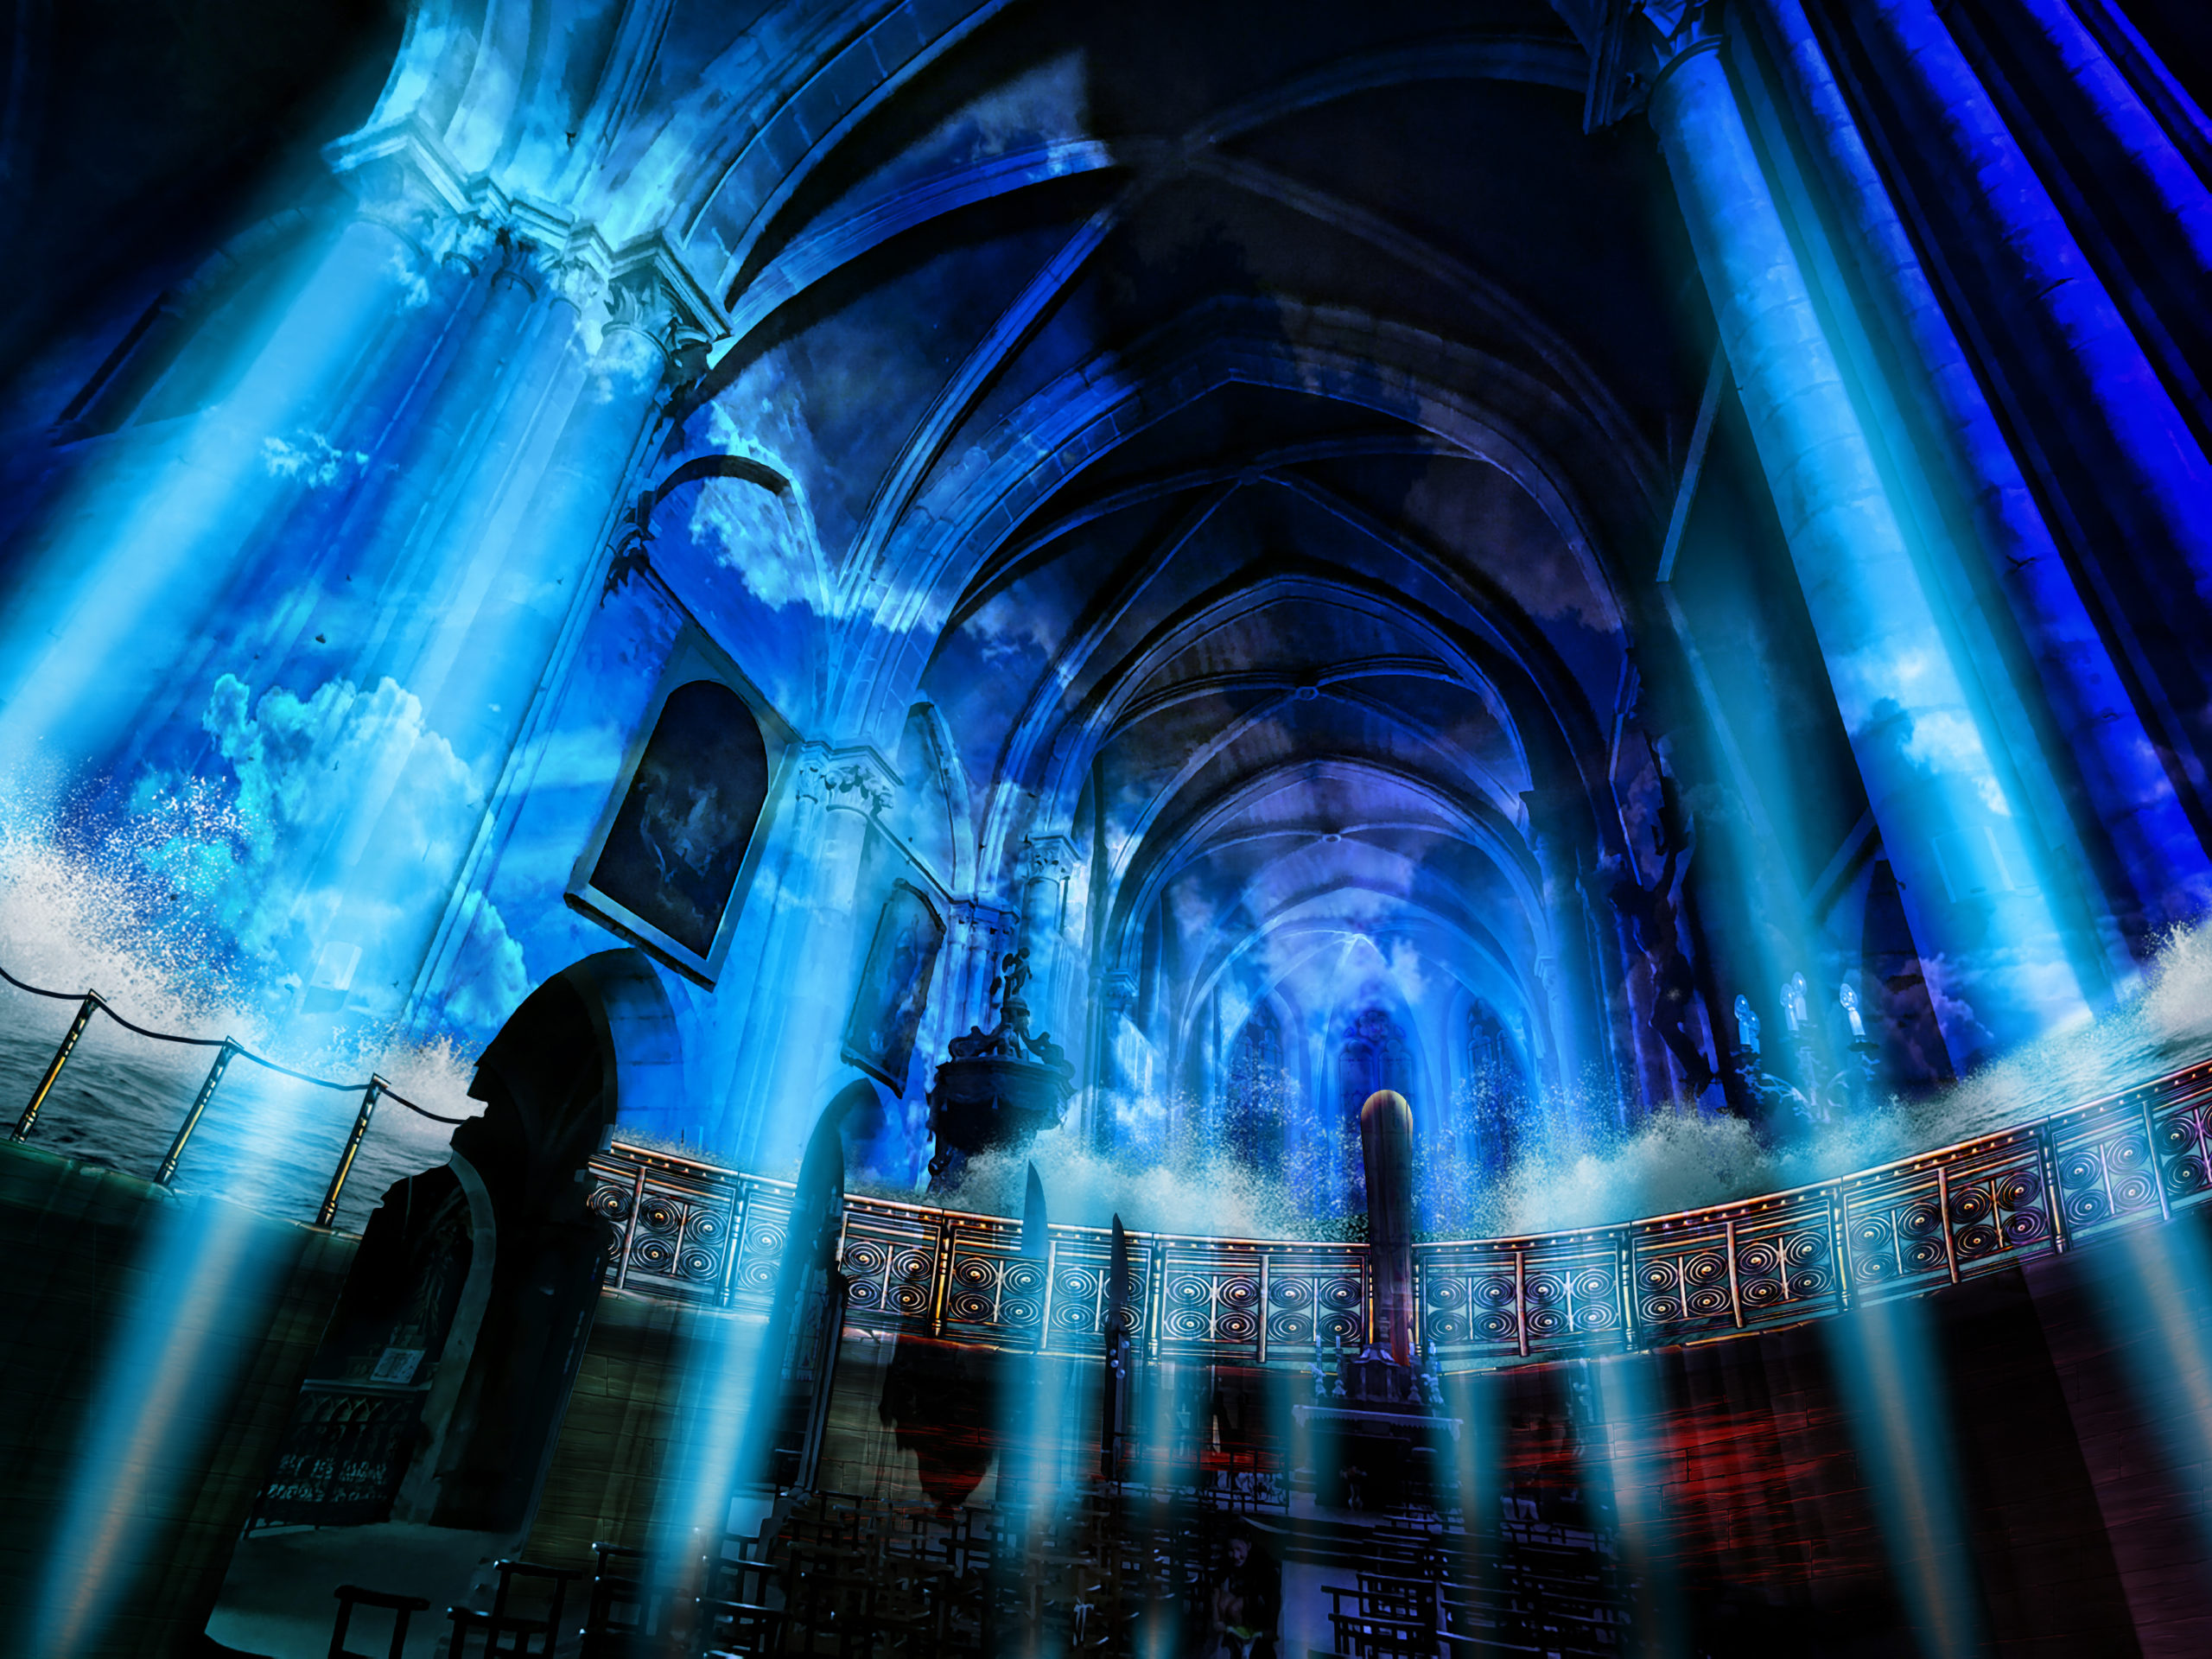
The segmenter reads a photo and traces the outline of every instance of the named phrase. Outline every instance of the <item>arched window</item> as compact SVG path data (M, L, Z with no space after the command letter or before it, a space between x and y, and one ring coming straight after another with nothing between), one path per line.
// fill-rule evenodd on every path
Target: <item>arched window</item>
M1348 1110L1355 1116L1369 1096L1376 1090L1388 1089L1409 1096L1411 1090L1411 1052L1402 1031L1387 1013L1378 1008L1370 1008L1357 1015L1348 1028L1340 1054L1343 1096Z
M1510 1165L1516 1153L1521 1123L1527 1109L1527 1085L1518 1057L1501 1019L1487 1004L1478 1002L1468 1009L1465 1036L1466 1100L1474 1143L1473 1156L1484 1167L1497 1171Z
M1225 1094L1223 1128L1225 1148L1234 1156L1255 1167L1271 1168L1280 1166L1284 1150L1284 1119L1287 1084L1283 1068L1283 1046L1280 1026L1271 1008L1262 1003L1249 1018L1231 1048Z

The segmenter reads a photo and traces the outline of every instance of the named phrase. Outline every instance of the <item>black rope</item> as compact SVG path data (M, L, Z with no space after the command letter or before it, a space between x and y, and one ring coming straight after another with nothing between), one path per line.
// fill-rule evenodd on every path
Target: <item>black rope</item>
M35 987L16 979L3 968L0 966L0 979L4 979L10 985L29 994L51 999L78 1001L84 1000L82 994L71 994L52 991Z
M264 1068L311 1085L347 1093L363 1093L371 1085L338 1083L315 1077L254 1053L229 1038L205 1039L155 1031L124 1018L95 992L66 993L39 988L22 981L0 966L0 980L28 994L53 1000L81 1002L90 998L97 1008L125 1029L149 1039L191 1046L231 1048L237 1057L250 1060ZM397 1094L387 1085L379 1090L379 1099L387 1099L430 1122L456 1126L474 1120L436 1114Z

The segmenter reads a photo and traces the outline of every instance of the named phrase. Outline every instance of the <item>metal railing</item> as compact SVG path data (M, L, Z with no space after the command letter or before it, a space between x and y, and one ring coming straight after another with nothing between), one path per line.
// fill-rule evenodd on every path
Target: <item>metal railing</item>
M2212 1062L2032 1122L1841 1178L1728 1204L1597 1228L1495 1239L1418 1243L1414 1248L1416 1339L1424 1351L1461 1369L1675 1345L1783 1326L1983 1275L2107 1232L2158 1222L2212 1195ZM841 1242L850 1324L1031 1351L1094 1354L1106 1325L1110 1238L1099 1229L1052 1225L1045 1261L1020 1256L1019 1224L995 1217L853 1195L844 1204ZM1122 1316L1148 1357L1248 1364L1311 1363L1317 1349L1363 1339L1368 1293L1364 1251L1351 1244L1130 1233L1131 1289ZM726 1306L765 1310L772 1294L793 1192L791 1185L619 1141L590 1160L590 1205L620 1232L610 1283L616 1288Z
M204 1038L159 1032L137 1024L120 1014L93 988L79 993L59 992L28 984L0 967L0 980L32 996L79 1003L78 1010L21 1116L10 1128L9 1139L19 1142L29 1140L56 1084L96 1014L102 1014L126 1031L153 1041L217 1050L215 1058L152 1178L158 1185L171 1185L185 1150L210 1106L232 1061L242 1058L273 1072L321 1089L361 1095L360 1102L346 1141L315 1218L315 1225L328 1227L334 1223L340 1197L378 1103L388 1100L427 1120L454 1126L469 1120L435 1114L397 1093L387 1081L373 1072L365 1084L338 1083L314 1077L257 1054L230 1036Z

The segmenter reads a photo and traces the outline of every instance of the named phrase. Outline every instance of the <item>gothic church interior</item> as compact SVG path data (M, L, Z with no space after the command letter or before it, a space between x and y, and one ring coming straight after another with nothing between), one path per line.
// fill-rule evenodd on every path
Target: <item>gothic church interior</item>
M2177 0L375 0L60 7L19 5L0 132L0 234L29 257L0 336L0 1213L11 1274L0 1649L42 1655L822 1652L1214 1654L2202 1652L2212 1351L2212 26Z

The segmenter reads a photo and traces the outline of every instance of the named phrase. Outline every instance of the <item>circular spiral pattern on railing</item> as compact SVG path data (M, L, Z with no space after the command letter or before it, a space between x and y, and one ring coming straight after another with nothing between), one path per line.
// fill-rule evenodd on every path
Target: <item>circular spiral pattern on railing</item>
M1966 1226L1980 1222L1990 1214L1994 1206L1989 1192L1979 1185L1954 1187L1949 1195L1950 1219L1955 1225Z
M857 1309L879 1306L882 1294L881 1277L889 1253L887 1248L880 1242L862 1237L849 1237L845 1243L841 1266L849 1282L847 1290L848 1305Z
M2158 1126L2158 1147L2164 1160L2164 1179L2170 1198L2186 1198L2203 1191L2212 1180L2212 1169L2208 1168L2204 1117L2199 1109L2187 1107L2160 1120Z
M1608 1330L1618 1326L1620 1318L1616 1276L1610 1271L1586 1268L1574 1279L1573 1287L1575 1302L1574 1323L1579 1330L1588 1332Z
M2018 1211L2034 1204L2044 1195L2044 1184L2039 1175L2031 1170L2013 1170L1999 1177L1996 1188L1997 1202L2002 1210Z
M631 1249L631 1260L633 1270L641 1270L667 1275L676 1259L676 1249L672 1241L656 1234L645 1234L633 1239Z
M1352 1314L1338 1312L1327 1313L1320 1316L1319 1335L1324 1344L1357 1342L1363 1334L1363 1322Z
M992 1322L997 1311L993 1300L988 1294L972 1290L960 1290L948 1296L945 1311L948 1318L959 1322L985 1324Z
M775 1287L785 1241L785 1226L776 1222L766 1222L754 1224L746 1231L741 1248L739 1283L748 1291L772 1292Z
M1640 1318L1648 1322L1661 1323L1673 1322L1683 1317L1684 1306L1675 1263L1668 1259L1645 1262L1639 1270L1637 1309Z
M595 1187L587 1202L587 1207L589 1211L613 1223L620 1224L626 1218L630 1205L630 1195L626 1190L609 1184L601 1184Z
M1962 1229L1955 1235L1955 1243L1957 1253L1961 1258L1972 1258L1991 1254L2003 1248L2003 1239L1999 1229L1993 1225L1978 1224Z

